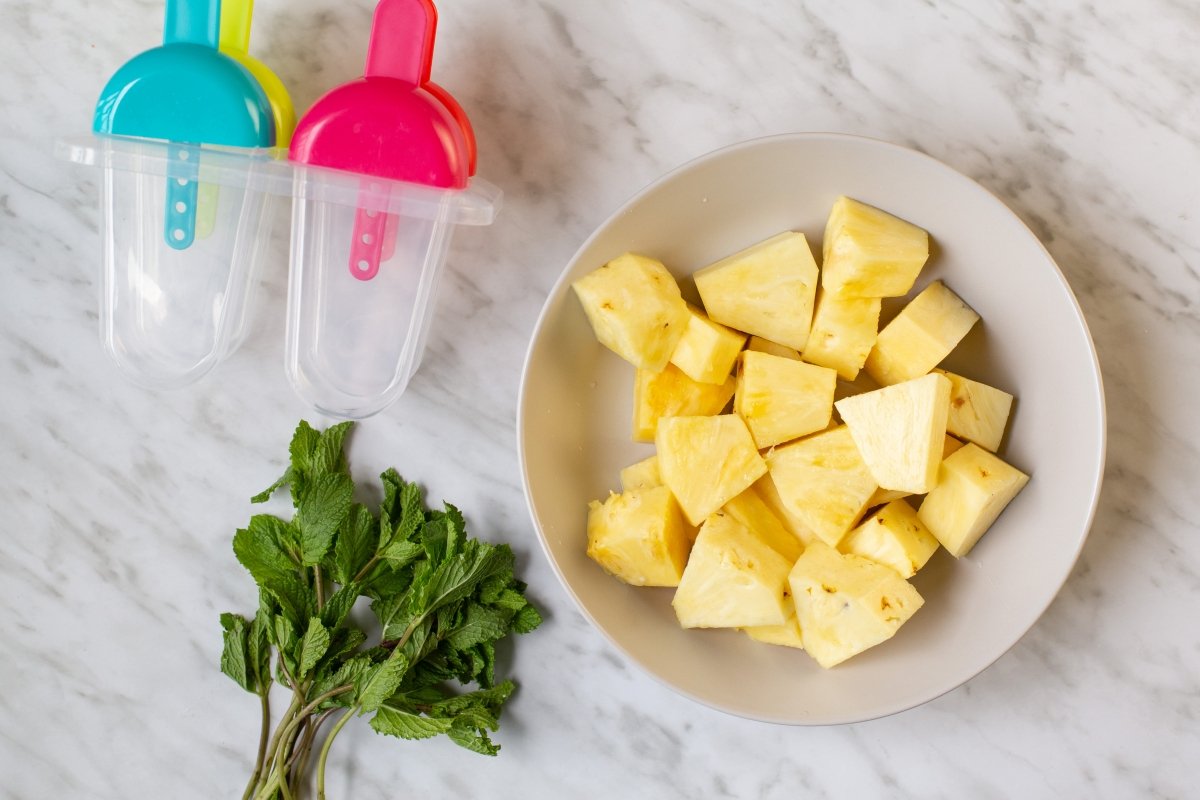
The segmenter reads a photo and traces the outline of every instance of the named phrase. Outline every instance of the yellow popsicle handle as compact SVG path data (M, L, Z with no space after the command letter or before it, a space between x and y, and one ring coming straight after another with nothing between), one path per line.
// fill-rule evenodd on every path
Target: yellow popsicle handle
M219 45L221 50L243 54L248 53L253 12L253 0L223 0L221 7L220 32Z
M248 54L253 10L253 0L223 0L221 7L219 48L221 52L238 62L249 71L259 83L266 94L272 109L276 127L275 148L287 148L296 123L295 111L288 93L280 79L265 65Z

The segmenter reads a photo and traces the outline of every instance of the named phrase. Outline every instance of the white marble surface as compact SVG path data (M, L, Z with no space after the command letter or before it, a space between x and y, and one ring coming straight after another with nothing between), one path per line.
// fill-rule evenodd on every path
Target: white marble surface
M333 752L332 797L1023 797L1194 797L1200 738L1200 492L1200 271L1200 55L1200 8L1184 0L936 3L634 0L611 2L444 0L434 76L468 108L479 134L481 173L508 192L498 224L456 238L424 367L396 406L360 427L351 456L361 476L392 464L464 508L477 534L511 540L548 624L516 645L507 668L523 683L504 720L501 757L485 760L444 741L399 744L352 725ZM1043 239L1074 286L1092 328L1106 379L1110 440L1105 490L1089 542L1064 591L1031 633L986 673L933 703L889 719L833 729L787 729L726 717L676 696L626 664L574 608L539 551L522 499L514 441L515 400L525 345L546 292L577 245L624 197L683 160L742 139L797 129L862 133L916 147L971 175L1006 201ZM52 159L51 138L84 131L102 81L128 56L158 39L159 0L5 0L0 6L0 749L0 795L10 798L235 798L244 783L257 726L255 703L218 672L218 611L253 607L252 587L229 551L231 532L250 512L245 498L277 475L292 426L306 411L287 387L281 364L285 254L278 250L267 284L268 302L247 345L199 386L159 395L125 384L102 354L96 337L97 177ZM360 74L370 12L369 0L260 0L253 50L280 73L303 108L328 86Z

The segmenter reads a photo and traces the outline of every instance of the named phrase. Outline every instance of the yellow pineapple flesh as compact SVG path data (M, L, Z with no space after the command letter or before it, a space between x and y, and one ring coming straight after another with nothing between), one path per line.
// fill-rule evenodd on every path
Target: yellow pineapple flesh
M787 509L786 505L780 496L773 480L769 473L758 480L752 487L766 506L787 531L805 545L817 538L816 534L811 531L804 522Z
M730 376L739 354L746 341L745 335L710 320L701 310L689 305L689 319L685 331L669 361L696 382L711 384L724 384Z
M627 252L572 284L599 342L638 368L658 372L665 367L687 327L688 310L675 279L659 261Z
M827 292L856 297L900 297L909 291L929 256L928 234L923 229L876 208L843 196L837 199L827 221L823 243L822 286Z
M794 360L800 360L801 357L799 352L793 348L785 346L757 336L750 336L745 349L752 351L765 353Z
M791 613L787 621L782 625L745 627L741 629L752 639L762 643L790 647L803 650L803 641L797 618L793 607L788 609Z
M1028 476L977 445L969 443L942 462L937 486L927 495L918 512L919 519L947 550L958 559L969 552L1006 507L1028 482Z
M723 505L723 511L756 535L790 562L794 562L803 550L803 543L785 527L782 522L764 501L753 485Z
M736 378L731 375L720 385L696 382L672 364L668 364L662 371L656 373L646 370L638 370L635 377L633 411L632 436L636 442L653 442L660 418L671 416L697 416L718 414L726 407L736 391Z
M788 615L787 580L791 564L730 516L719 512L707 518L702 526L672 602L679 622L685 628L732 628L785 624Z
M847 381L855 381L875 343L882 301L878 298L863 298L837 295L823 290L818 293L811 331L802 356L806 362L836 370L839 377Z
M620 483L623 491L652 488L663 485L659 471L657 456L651 456L643 460L628 466L621 470L619 474Z
M836 546L857 522L878 485L861 457L847 426L843 425L774 449L766 457L771 479L785 508L819 539L831 546Z
M878 488L868 503L868 508L873 508L903 498L913 496L911 492ZM941 459L944 459L962 447L964 443L952 436L946 435L944 440Z
M710 318L724 325L801 351L807 342L819 272L804 234L785 232L702 269L694 275L695 284Z
M658 425L656 445L661 477L678 501L688 521L696 526L751 485L767 471L766 464L759 454L743 421L736 415L684 416L663 418Z
M687 560L689 545L679 507L668 489L661 487L612 494L605 502L593 501L589 506L587 530L588 540L587 555L613 576L631 585L673 587L678 585Z
M827 428L831 418L837 375L834 370L759 352L747 351L743 354L735 395L734 410L745 420L758 448L762 449Z
M993 452L997 450L1003 437L1013 401L1013 396L1001 390L950 372L938 370L951 381L951 395L947 431Z
M934 373L919 378L839 400L837 408L871 473L879 487L917 494L929 491L936 482L945 439L951 383L944 375Z
M892 569L856 555L841 553L819 541L809 546L794 565L789 575L789 583L805 650L824 668L830 668L891 638L897 631L923 604L923 599L914 587Z
M879 333L874 346L865 363L866 372L883 387L927 374L943 360L966 335L979 319L979 315L941 282L937 280L919 294Z
M922 568L937 550L939 543L920 521L916 511L905 500L895 500L870 514L861 524L847 535L837 547L841 552L857 555L892 568L904 578L909 578Z

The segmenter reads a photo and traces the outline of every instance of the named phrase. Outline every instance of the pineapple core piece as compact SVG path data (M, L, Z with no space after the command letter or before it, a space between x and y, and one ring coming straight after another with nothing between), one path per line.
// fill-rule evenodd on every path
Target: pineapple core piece
M969 443L942 462L938 484L925 498L918 513L920 520L947 550L957 558L967 554L1009 503L1029 481L1028 476L975 444Z
M741 368L737 381L734 409L745 420L758 448L762 449L827 428L831 419L837 375L834 370L760 352L746 351L742 356Z
M657 456L650 457L622 469L619 474L620 482L623 491L652 488L663 485L659 471Z
M718 512L707 518L702 526L672 602L679 622L685 628L712 628L781 625L788 620L787 579L791 563L728 515Z
M844 538L838 548L842 552L861 556L891 568L905 578L911 577L925 565L940 545L937 540L920 521L916 512L905 500L896 500L874 512L861 524Z
M727 502L742 492L767 471L766 465L756 449L744 422L736 415L684 416L663 418L659 423L656 441L660 475L677 499L689 522L697 526Z
M923 604L923 599L914 587L892 569L856 555L842 553L817 541L809 546L793 567L789 576L789 582L805 649L823 668L829 668L890 638Z
M573 287L599 341L637 368L657 372L665 367L688 326L688 310L675 280L661 263L653 259L626 253L574 282Z
M818 295L811 330L802 358L810 363L836 370L839 377L847 381L855 381L875 343L882 300L878 298L863 298L838 295L822 290Z
M927 374L951 352L979 319L979 315L941 282L937 281L918 294L878 335L874 346L865 363L866 372L879 384L886 386Z
M751 336L747 342L746 349L752 351L765 353L794 360L800 360L800 353L794 349L757 336Z
M881 488L917 493L928 492L936 482L945 439L951 384L944 375L934 373L919 378L839 400L836 406L872 476Z
M897 297L905 295L911 288L929 255L928 234L922 229L878 209L843 196L835 201L826 225L823 242L823 263L822 286L827 292L856 297Z
M788 609L792 613L783 625L759 626L741 628L750 638L763 643L790 647L803 650L802 636L793 607Z
M948 372L937 369L951 381L951 394L947 430L992 452L996 451L1003 437L1014 397L1003 391L982 383Z
M857 523L878 485L861 457L847 426L843 425L775 449L766 456L771 479L786 510L818 538L830 546L836 546L847 532Z
M803 549L803 543L787 529L776 515L763 500L755 488L751 486L725 504L723 511L757 536L791 563L798 558Z
M868 503L868 508L873 508L906 497L912 496L911 492L878 488ZM943 460L962 447L964 443L952 436L947 435L944 440L942 455Z
M635 377L632 434L635 441L648 442L654 440L660 418L670 416L703 416L719 414L726 406L736 391L736 379L730 374L721 385L696 382L672 364L668 364L662 371L656 373L646 370L638 370Z
M710 318L722 324L802 351L808 339L819 270L803 233L784 232L701 270L694 275L695 284Z
M685 331L669 361L695 381L710 384L724 384L729 377L739 354L746 341L745 335L712 321L701 310L689 305L689 319Z
M678 505L668 489L662 486L649 489L629 491L622 494L613 494L603 503L595 501L590 502L587 529L588 541L587 554L609 573L630 585L674 587L678 585L687 560L689 544Z

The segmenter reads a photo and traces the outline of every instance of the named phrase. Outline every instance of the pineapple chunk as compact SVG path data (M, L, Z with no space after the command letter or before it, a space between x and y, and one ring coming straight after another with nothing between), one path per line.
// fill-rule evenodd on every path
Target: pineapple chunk
M803 543L787 529L776 515L764 501L753 485L724 505L723 511L760 538L791 563L798 558L803 549Z
M785 508L818 538L831 546L836 546L847 532L856 525L877 485L861 456L847 427L843 425L775 449L766 456L772 481Z
M697 526L727 502L742 492L767 471L767 466L757 451L744 422L736 415L682 416L665 418L659 423L656 441L660 473L665 484L675 496L689 522Z
M731 517L719 512L706 519L697 538L672 603L680 624L685 628L744 627L785 624L788 615L787 580L791 563L776 552Z
M948 372L937 369L951 381L951 396L947 428L949 432L968 440L992 452L996 451L1003 437L1014 397L1003 391L982 383Z
M807 342L819 272L803 233L784 232L701 270L694 275L695 284L710 318L722 324L801 351Z
M729 377L739 354L746 341L745 335L710 320L701 310L689 305L689 319L684 333L670 359L673 364L696 382L711 384L724 384Z
M837 401L837 408L872 475L881 488L917 493L928 492L936 482L944 444L950 394L950 382L945 376L936 373Z
M688 555L689 544L678 505L668 489L662 486L612 495L603 503L595 501L590 502L587 528L588 540L587 555L612 575L630 585L674 587L679 584Z
M818 541L807 548L790 571L789 582L805 649L823 668L829 668L890 638L925 602L916 589L892 569L856 555L842 553Z
M951 352L979 319L979 315L941 282L937 281L918 294L878 335L874 346L865 363L866 372L879 384L886 386L927 374Z
M868 508L873 508L906 497L913 496L910 492L879 488L868 503ZM965 444L952 436L947 435L944 440L942 452L942 461Z
M766 353L794 360L800 360L801 357L798 351L792 348L784 346L758 336L750 336L746 346L747 350Z
M746 627L742 629L751 639L764 643L803 649L803 641L797 618L793 607L788 610L792 613L783 625L760 626Z
M908 293L929 256L928 234L923 229L880 210L844 196L837 199L828 218L823 241L823 264L822 287L831 293L859 297L899 297Z
M789 511L780 496L773 480L769 474L759 479L752 487L766 506L787 531L798 539L805 546L818 537L801 520Z
M939 546L937 539L921 523L915 510L905 500L895 500L872 514L861 524L844 538L838 548L841 552L857 555L892 568L904 578L910 578L925 565Z
M945 460L940 467L938 485L927 495L918 512L920 520L947 550L957 558L967 554L1009 503L1021 490L1029 480L1028 476L975 444L969 443Z
M623 491L652 488L663 485L658 466L657 456L650 457L622 469L619 474L621 486Z
M736 391L736 380L731 374L722 385L700 383L693 380L672 364L668 364L662 371L656 373L645 370L638 370L635 378L634 391L633 440L644 442L654 441L659 419L670 416L701 416L719 414L726 406Z
M827 428L831 418L837 375L834 370L760 352L746 351L743 355L735 396L734 410L745 420L758 448L762 449Z
M838 376L847 381L855 381L876 340L882 300L878 298L863 298L838 295L822 290L818 295L811 330L802 358L809 363L837 370Z
M626 253L573 283L573 287L600 342L639 369L659 372L665 367L687 327L688 311L677 284L661 262L642 256Z

